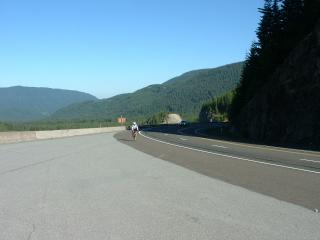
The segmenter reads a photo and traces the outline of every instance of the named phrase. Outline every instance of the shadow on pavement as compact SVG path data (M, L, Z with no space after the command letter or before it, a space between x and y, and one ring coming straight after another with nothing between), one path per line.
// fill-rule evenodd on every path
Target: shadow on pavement
M161 133L174 134L188 136L205 138L209 139L226 141L230 141L239 143L250 144L265 146L288 148L300 150L304 150L319 151L319 148L312 146L308 145L288 144L275 144L275 143L252 140L242 137L232 131L232 127L227 123L214 122L212 123L191 123L186 126L181 126L178 124L171 124L153 125L141 126L141 130L148 132L157 132Z
M180 135L198 137L212 139L231 141L236 141L243 142L244 140L234 136L230 135L230 128L227 124L221 123L193 123L186 126L181 126L178 124L171 124L153 125L149 125L141 126L141 130L148 132L154 132Z
M132 139L128 139L118 138L119 141L131 142L135 140Z

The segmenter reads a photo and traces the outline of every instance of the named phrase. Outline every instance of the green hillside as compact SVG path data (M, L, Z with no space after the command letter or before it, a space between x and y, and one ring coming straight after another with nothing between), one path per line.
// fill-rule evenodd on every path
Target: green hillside
M0 88L0 121L32 121L42 119L47 117L54 112L60 108L65 107L71 104L76 103L92 100L98 99L89 94L76 91L55 89L15 86L16 87Z
M229 115L231 108L232 101L234 97L234 90L230 91L223 95L212 99L208 102L203 105L199 114L199 121L203 122L207 122L211 120L224 121L228 121L229 119Z
M203 103L216 96L221 95L230 90L235 88L239 81L243 66L243 62L240 62L216 68L199 70L188 72L178 77L172 79L162 84L151 85L132 93L118 95L114 97L97 101L92 101L79 104L75 104L59 110L51 116L54 119L90 119L115 118L121 115L128 117L134 117L149 116L158 112L176 112L186 116L195 115L197 116Z

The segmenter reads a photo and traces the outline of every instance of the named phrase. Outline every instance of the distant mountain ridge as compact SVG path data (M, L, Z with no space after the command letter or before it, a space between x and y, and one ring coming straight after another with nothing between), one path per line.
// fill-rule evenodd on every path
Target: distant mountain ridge
M54 112L59 109L67 106L71 104L87 101L93 100L97 100L97 98L87 93L77 91L57 89L32 87L14 86L12 87L0 88L0 121L30 121L39 120L47 117Z
M135 117L148 116L161 111L175 112L186 115L198 115L202 104L213 97L221 95L235 88L239 81L243 66L243 62L239 62L216 68L191 71L169 80L161 84L157 84L148 86L132 93L122 94L106 99L75 104L62 108L50 116L54 119L92 119L115 118L121 115L128 117Z

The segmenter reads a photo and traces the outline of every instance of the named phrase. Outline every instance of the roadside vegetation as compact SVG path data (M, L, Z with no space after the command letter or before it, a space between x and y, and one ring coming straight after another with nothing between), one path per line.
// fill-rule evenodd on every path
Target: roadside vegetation
M122 125L118 123L108 119L104 120L76 120L46 121L25 122L25 123L18 122L14 123L1 123L0 121L0 131L33 131L50 130L73 129L90 128L111 127L116 126L120 126Z
M225 122L229 120L229 116L231 107L231 105L234 95L234 91L231 91L221 96L213 98L212 100L208 102L203 105L199 114L199 121L202 122L207 122L212 120L215 121L221 121Z
M151 125L162 124L165 122L166 117L168 114L168 112L160 112L156 114L155 114L148 118L144 121L143 120L143 124Z
M47 120L27 122L0 122L0 132L11 131L32 131L53 130L70 129L93 128L107 127L120 126L126 126L127 128L131 125L133 121L138 123L140 125L155 125L164 123L169 112L161 112L148 116L143 116L128 118L126 123L121 124L111 119L101 119L89 120L85 119L79 120ZM183 118L192 121L196 121L198 116L194 115L189 115Z

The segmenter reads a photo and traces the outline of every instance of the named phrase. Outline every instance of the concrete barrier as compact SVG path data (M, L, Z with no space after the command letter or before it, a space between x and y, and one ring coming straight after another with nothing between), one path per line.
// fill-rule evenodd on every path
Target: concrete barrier
M28 131L25 131L21 132L0 132L0 144L3 143L12 143L16 142L27 141L36 140L36 132Z
M11 132L0 132L0 144L7 143L12 143L28 141L46 139L60 138L67 137L83 135L103 133L107 133L120 131L125 130L125 129L124 125L120 127L114 127L98 128L76 129L57 130L47 131L33 131Z

